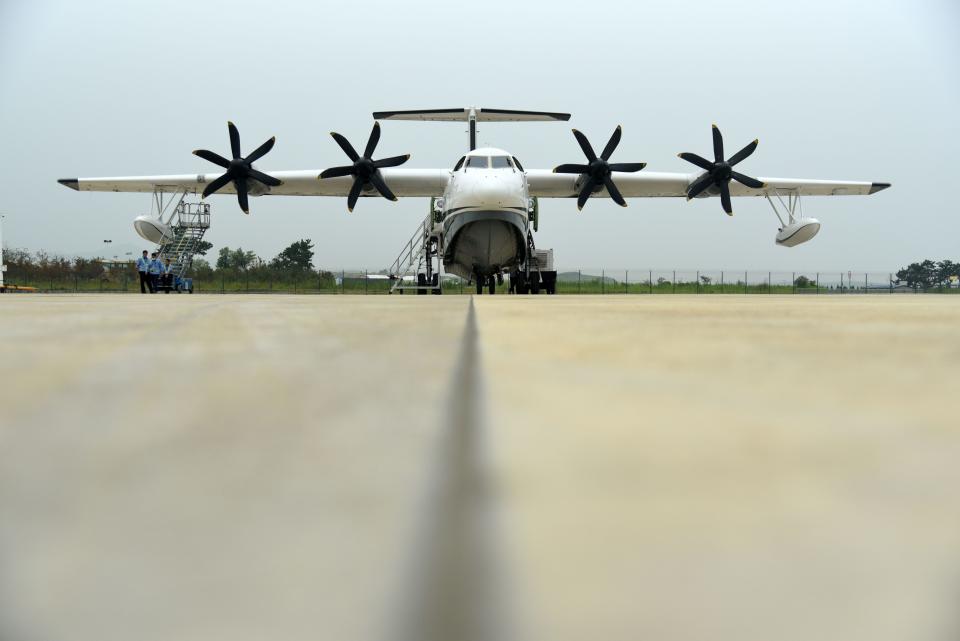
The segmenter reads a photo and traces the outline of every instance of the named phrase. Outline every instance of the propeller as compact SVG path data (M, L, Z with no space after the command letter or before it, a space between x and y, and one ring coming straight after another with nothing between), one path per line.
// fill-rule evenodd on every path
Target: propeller
M235 187L239 204L244 213L249 214L248 196L249 186L249 180L255 180L267 186L280 186L283 182L253 168L252 163L258 160L270 151L275 143L275 136L269 139L245 158L241 154L239 135L237 128L232 122L227 122L233 159L229 160L213 152L206 150L194 150L193 154L222 167L228 171L207 185L202 193L205 198L221 189L232 181Z
M363 157L359 155L349 141L343 135L331 131L331 135L353 163L352 165L334 167L324 170L318 178L322 179L352 175L355 179L348 195L348 210L352 212L360 195L361 190L367 185L372 185L383 197L395 202L397 198L391 191L384 180L380 168L400 166L410 158L409 154L391 157L375 161L372 157L380 138L380 123L375 122L364 151Z
M589 164L563 164L554 168L553 173L579 174L585 177L577 202L578 207L581 211L588 198L600 187L604 185L613 201L626 208L627 204L611 177L611 172L636 172L642 170L647 163L608 163L609 159L621 140L622 128L618 125L609 140L602 153L597 156L586 136L576 129L571 130L588 160Z
M731 179L751 188L759 189L765 187L764 183L756 179L734 171L733 167L751 155L758 146L758 139L754 140L728 159L724 160L723 138L715 123L712 127L715 162L712 162L696 154L686 152L678 154L679 157L703 169L707 172L694 181L687 190L687 200L692 199L711 186L716 186L719 190L723 209L729 215L733 215L729 189L729 183Z

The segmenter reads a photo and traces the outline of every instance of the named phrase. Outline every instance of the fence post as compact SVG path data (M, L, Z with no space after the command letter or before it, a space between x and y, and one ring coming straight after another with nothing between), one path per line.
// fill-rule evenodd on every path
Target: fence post
M724 282L724 273L725 272L721 271L721 294L725 293Z
M578 269L578 294L581 294L581 285L582 271Z
M744 286L744 294L748 294L748 285L747 287L748 279L748 273L749 272L745 271Z
M676 270L673 270L672 285L672 293L676 294Z
M840 293L843 294L844 292L844 286L843 275L841 271L840 276Z
M653 293L652 276L652 270L649 270L648 277L649 277L648 284L649 293L651 294Z
M868 273L865 273L865 283L864 292L865 294L868 293Z
M892 273L888 274L889 289L889 293L891 293L892 294L894 290L893 285Z
M79 278L77 274L75 274L75 293L79 292L78 291L78 278Z
M629 270L625 270L624 292L625 294L629 293L628 290L628 284L629 280L628 278L629 274Z
M341 294L345 294L345 272L343 269L341 272Z
M297 294L298 292L298 277L299 276L295 275L294 280L294 293Z
M601 276L601 294L605 294L605 270L602 269Z
M796 274L794 271L792 274L792 293L795 294L797 293L796 280Z
M368 273L366 269L364 273L365 285L365 295L368 294Z
M221 294L225 293L225 277L223 273L221 275Z
M816 275L816 293L818 294L820 293L819 280L819 272L817 272Z
M772 286L771 280L772 272L768 272L768 294L772 294L771 288L771 284Z

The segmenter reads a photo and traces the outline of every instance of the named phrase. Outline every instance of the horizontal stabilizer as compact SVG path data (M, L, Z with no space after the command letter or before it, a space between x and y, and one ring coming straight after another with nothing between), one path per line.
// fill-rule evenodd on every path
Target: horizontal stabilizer
M435 109L373 112L373 118L377 120L405 120L428 121L468 121L470 116L471 108L452 108L448 109ZM549 121L568 121L571 114L563 113L485 108L473 108L477 121L508 122Z

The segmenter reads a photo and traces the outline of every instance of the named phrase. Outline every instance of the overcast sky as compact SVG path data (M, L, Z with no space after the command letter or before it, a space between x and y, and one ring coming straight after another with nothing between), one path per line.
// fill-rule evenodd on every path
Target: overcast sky
M482 124L478 142L510 149L529 169L582 160L570 127L581 129L600 148L618 123L625 131L614 160L648 162L648 170L691 171L677 152L710 153L710 123L717 122L731 151L759 136L760 149L738 168L754 176L890 181L893 188L870 197L806 198L805 213L821 218L823 229L814 241L790 250L773 245L777 223L765 199L735 199L736 216L724 216L718 200L633 199L625 210L604 199L591 200L581 214L571 199L542 200L538 247L554 247L560 267L817 270L887 270L924 257L960 259L960 208L955 190L960 119L960 4L954 0L847 0L638 2L634 1L322 2L90 1L0 0L0 212L5 213L4 244L69 254L96 251L110 238L116 251L142 248L131 221L149 209L149 194L77 193L56 184L56 178L206 172L213 167L190 153L196 147L228 152L227 119L238 124L246 151L275 134L278 145L259 165L265 170L324 168L345 163L343 154L327 133L335 129L362 146L376 110L476 106L572 112L570 123ZM253 199L249 218L241 213L233 196L214 196L210 242L253 250L267 259L298 237L313 238L319 266L378 269L389 265L427 211L427 199L365 200L349 215L343 199L276 197ZM458 123L386 122L378 155L413 154L408 167L451 167L467 146L465 127Z

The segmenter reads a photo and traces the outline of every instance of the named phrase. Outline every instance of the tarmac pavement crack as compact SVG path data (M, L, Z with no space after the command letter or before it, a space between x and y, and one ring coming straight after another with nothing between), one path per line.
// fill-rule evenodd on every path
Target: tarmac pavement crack
M446 413L418 521L411 562L405 572L397 617L388 634L389 640L414 641L486 641L513 639L504 557L501 552L500 535L486 443L489 437L486 421L484 377L479 352L479 337L474 303L471 297L461 344L448 395Z

